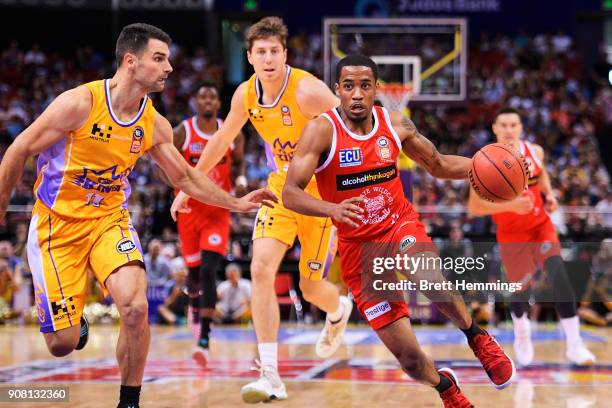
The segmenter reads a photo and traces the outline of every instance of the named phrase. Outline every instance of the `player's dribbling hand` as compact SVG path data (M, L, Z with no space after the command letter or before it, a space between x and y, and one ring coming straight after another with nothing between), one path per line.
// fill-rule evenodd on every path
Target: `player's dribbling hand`
M238 200L238 204L232 209L239 212L247 212L258 209L263 205L272 208L274 205L274 203L278 203L278 199L274 193L269 190L265 188L260 188L262 189L255 190L245 195Z
M524 191L521 195L514 200L513 207L513 211L520 215L529 214L533 209L534 203L533 199L531 195L528 191Z
M176 221L178 216L178 212L187 213L191 212L191 208L188 205L189 196L183 192L181 190L175 198L170 209L171 215L174 221Z
M545 196L545 210L549 213L555 212L559 207L558 201L557 200L554 196L553 194L549 194Z
M333 220L344 223L353 227L357 227L360 225L355 222L355 220L359 221L364 210L355 203L360 203L365 202L365 199L361 197L353 197L348 199L347 199L338 204L334 205L329 215Z

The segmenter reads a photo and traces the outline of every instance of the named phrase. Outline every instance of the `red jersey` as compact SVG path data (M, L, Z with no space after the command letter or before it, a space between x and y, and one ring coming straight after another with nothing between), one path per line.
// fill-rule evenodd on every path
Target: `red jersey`
M333 139L329 154L325 161L315 172L318 189L322 198L328 202L339 203L346 199L357 196L362 196L366 200L361 205L364 211L356 228L334 221L340 240L358 240L371 239L390 230L401 216L414 211L410 202L406 199L399 176L397 159L401 151L401 143L399 137L393 129L388 112L384 108L375 106L372 112L374 123L371 133L364 135L357 135L350 131L342 120L338 110L334 109L321 115L332 123L333 129Z
M199 129L197 123L197 116L192 117L183 121L186 136L184 144L181 148L181 152L183 156L192 167L196 165L207 143L211 138L213 134L206 134ZM208 177L216 184L227 192L231 191L231 152L234 148L233 143L221 159L213 169L208 173ZM215 210L230 211L219 207L204 204L194 199L190 199L188 204L196 213L203 210L208 212ZM223 123L221 119L217 119L218 129Z
M543 164L537 155L533 146L529 142L521 141L519 150L526 160L528 164L530 173L530 177L528 181L528 190L534 201L534 205L531 213L522 215L514 212L505 212L492 215L493 220L497 225L498 233L513 233L527 231L540 226L544 223L550 220L550 219L544 208L544 201L538 183Z

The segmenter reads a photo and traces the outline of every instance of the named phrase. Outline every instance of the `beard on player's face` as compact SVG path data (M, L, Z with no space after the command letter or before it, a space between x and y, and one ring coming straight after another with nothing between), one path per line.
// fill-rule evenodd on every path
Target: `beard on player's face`
M142 62L136 67L134 77L137 83L149 93L159 92L163 91L165 85L165 81L167 78L167 74L154 67Z
M159 92L164 91L165 83L169 75L173 70L171 65L168 60L169 52L168 45L158 40L150 40L146 49L136 55L136 63L134 67L134 76L136 80L148 93L155 92Z

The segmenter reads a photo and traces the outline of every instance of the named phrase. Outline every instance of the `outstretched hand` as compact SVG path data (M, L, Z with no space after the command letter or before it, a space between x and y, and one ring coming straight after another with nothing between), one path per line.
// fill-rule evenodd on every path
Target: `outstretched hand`
M272 208L274 205L274 203L278 203L278 199L275 194L266 188L262 188L253 191L245 195L238 200L238 202L232 209L239 212L247 212L261 208L262 205Z

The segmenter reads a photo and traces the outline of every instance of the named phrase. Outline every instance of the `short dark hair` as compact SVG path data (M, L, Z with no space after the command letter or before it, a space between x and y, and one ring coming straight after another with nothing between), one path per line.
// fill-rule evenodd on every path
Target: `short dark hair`
M338 62L336 66L336 81L339 81L341 71L343 67L350 66L364 66L368 67L372 70L375 80L379 79L378 78L378 69L376 63L370 58L366 56L358 54L353 54L345 57Z
M495 123L498 117L503 114L514 114L518 115L519 119L521 119L521 115L519 111L517 109L509 107L503 107L501 108L495 112L493 119L493 123Z
M194 94L197 94L201 88L210 88L214 89L216 93L219 98L221 97L220 93L220 89L218 85L214 82L209 80L205 80L201 82L194 88Z
M140 52L147 46L149 39L156 39L164 42L169 45L172 41L170 36L165 32L159 28L145 23L136 23L125 26L122 30L117 40L115 54L119 67L122 63L123 58L126 53L138 54Z

